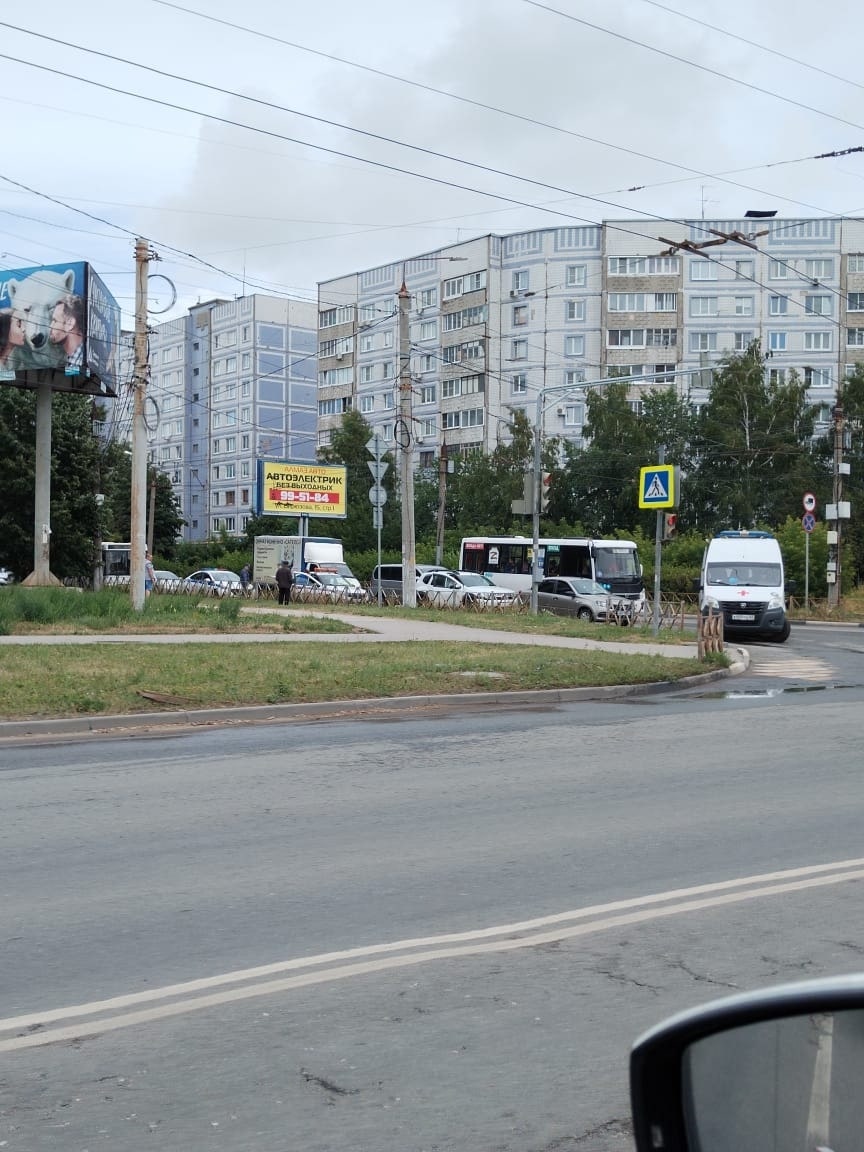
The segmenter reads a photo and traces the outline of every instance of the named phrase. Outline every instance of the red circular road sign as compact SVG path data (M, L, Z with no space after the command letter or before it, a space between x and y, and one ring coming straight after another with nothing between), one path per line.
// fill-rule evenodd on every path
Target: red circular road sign
M815 527L816 523L815 517L811 512L807 512L802 518L802 527L807 534L811 533Z
M808 492L804 494L802 503L805 511L809 513L815 511L817 502L814 494Z

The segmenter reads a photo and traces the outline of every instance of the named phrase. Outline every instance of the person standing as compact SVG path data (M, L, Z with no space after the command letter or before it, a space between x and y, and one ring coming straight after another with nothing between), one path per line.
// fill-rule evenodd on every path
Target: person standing
M241 569L239 575L243 594L246 595L248 591L251 575L250 566L246 563Z
M145 589L145 598L148 598L155 586L155 569L152 560L151 554L148 549L145 553L145 579L144 583Z
M287 560L282 560L276 572L276 581L279 592L278 599L279 605L285 605L290 604L291 591L293 583L293 572L292 563Z

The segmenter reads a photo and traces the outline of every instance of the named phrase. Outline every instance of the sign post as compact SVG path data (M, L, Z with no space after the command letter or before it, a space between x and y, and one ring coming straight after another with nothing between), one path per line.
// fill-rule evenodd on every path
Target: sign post
M367 463L373 478L373 484L369 491L369 497L373 512L373 527L377 532L377 561L379 577L377 591L377 601L380 608L382 602L382 592L380 576L381 562L381 534L383 523L383 507L387 500L387 493L382 482L390 464L382 459L386 451L386 444L377 432L367 442L365 447L374 458Z
M652 631L655 636L659 633L660 621L660 595L662 552L662 542L664 537L665 511L677 507L679 502L680 470L678 466L665 464L665 445L660 445L658 454L660 462L656 465L647 466L640 469L640 484L638 505L640 509L654 508L656 512L654 595L652 619Z

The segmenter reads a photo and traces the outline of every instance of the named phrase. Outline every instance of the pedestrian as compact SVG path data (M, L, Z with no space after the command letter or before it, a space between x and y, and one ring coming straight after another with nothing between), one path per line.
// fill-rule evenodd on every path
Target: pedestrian
M290 604L291 590L293 583L293 572L292 563L287 560L282 560L276 572L276 582L279 590L278 601L279 605L285 605Z
M239 574L242 590L244 595L247 593L251 575L250 567L247 562L241 569Z
M145 598L148 598L155 586L155 570L152 561L151 553L148 549L145 553L145 578L144 582L145 594Z

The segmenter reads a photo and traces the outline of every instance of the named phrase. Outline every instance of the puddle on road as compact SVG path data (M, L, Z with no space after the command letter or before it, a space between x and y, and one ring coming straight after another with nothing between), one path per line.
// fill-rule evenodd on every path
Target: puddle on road
M797 685L785 687L764 689L733 689L692 694L687 696L679 696L678 699L722 700L761 699L776 697L787 694L797 694L855 689L860 689L863 685L839 684L825 684L821 685Z

